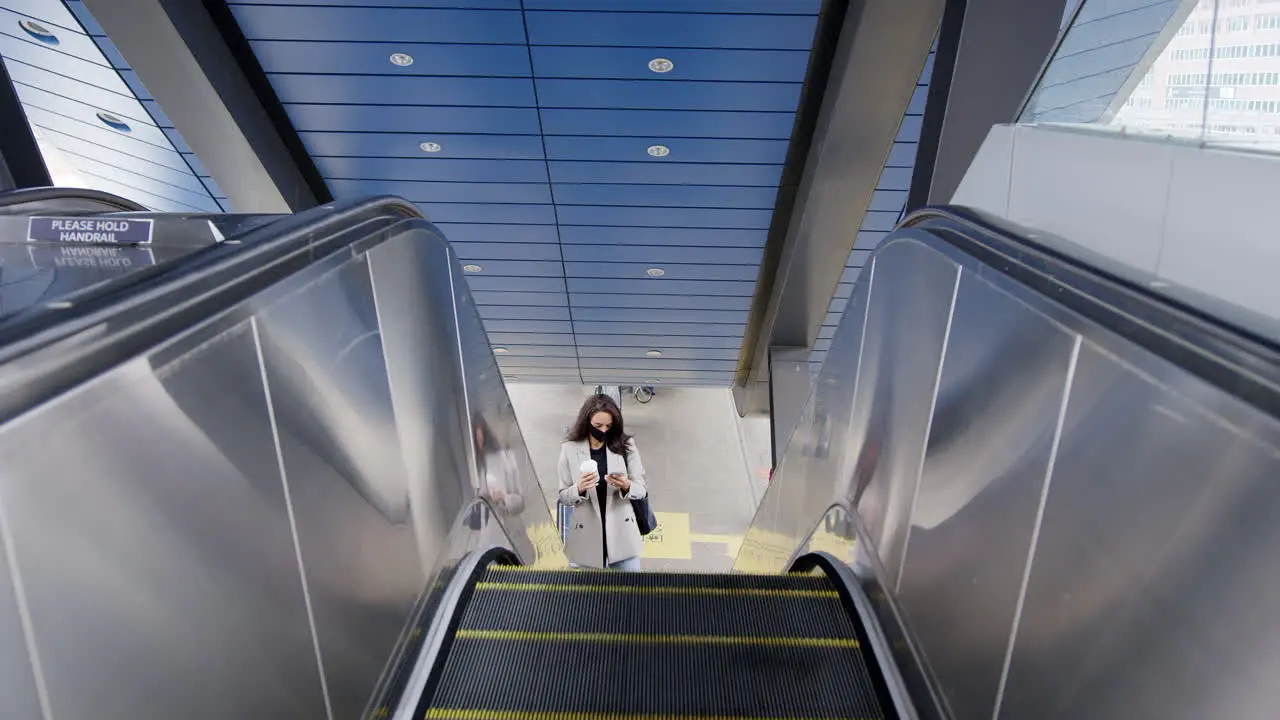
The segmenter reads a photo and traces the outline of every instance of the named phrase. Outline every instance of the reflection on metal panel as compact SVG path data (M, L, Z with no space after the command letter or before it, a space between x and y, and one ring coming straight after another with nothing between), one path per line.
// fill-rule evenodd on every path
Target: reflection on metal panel
M367 264L360 256L304 285L296 292L261 311L256 319L282 455L334 718L359 716L426 579L409 519L408 493L395 426Z
M948 704L957 717L991 717L1023 577L1075 338L1013 298L997 290L973 272L961 276L918 493L911 516L911 529L899 590L900 601L922 641L924 654L941 680Z
M859 479L855 503L891 576L884 581L893 587L903 558L910 514L920 473L941 360L959 272L955 264L915 241L898 241L877 254L876 276L868 306L858 389L852 404L865 407L867 415L866 437L861 451L872 456Z
M13 717L34 718L41 716L41 707L30 658L28 643L22 626L17 589L14 584L6 554L6 532L0 535L0 697L4 698L6 713L11 713ZM5 521L0 516L0 524Z
M1118 358L1108 351L1086 343L1074 381L1011 664L1002 717L1132 717L1136 709L1144 716L1191 717L1209 712L1226 717L1272 718L1280 693L1269 679L1280 660L1280 630L1274 610L1280 606L1280 581L1272 570L1280 533L1273 510L1280 505L1280 490L1274 481L1280 471L1275 423L1241 410L1240 404L1148 357Z
M10 527L53 717L143 717L155 714L158 698L180 699L185 716L215 718L236 716L321 717L325 708L299 572L252 336L245 323L219 332L201 333L148 359L137 360L0 430L0 450L6 459L0 494Z
M793 434L734 566L739 570L781 571L802 551L826 551L848 561L862 577L918 703L932 696L945 716L972 718L1252 717L1272 717L1280 694L1269 679L1280 662L1280 583L1272 569L1280 535L1274 509L1280 505L1280 423L1256 408L1085 318L951 246L916 230L905 230L876 252L869 277L860 278L805 413ZM950 287L957 288L949 328L945 328ZM1024 260L1006 255L1006 268Z

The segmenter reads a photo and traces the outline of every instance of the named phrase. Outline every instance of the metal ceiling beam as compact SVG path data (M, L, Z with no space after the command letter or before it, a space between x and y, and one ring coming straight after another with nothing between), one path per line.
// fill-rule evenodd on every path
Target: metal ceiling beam
M966 0L957 37L949 38L948 25L944 23L934 81L931 86L909 208L949 202L992 126L1015 121L1020 108L1056 42L1066 6L1065 0ZM943 69L943 42L959 42L948 68Z
M296 151L292 151L209 12L200 0L83 0L87 7L224 193L237 213L289 213L312 207L327 199L322 182L318 191Z
M946 0L852 0L844 16L812 138L784 236L778 241L771 237L750 322L744 342L735 392L739 413L758 412L768 408L769 349L774 346L812 348L855 241L858 228L866 212L940 24Z

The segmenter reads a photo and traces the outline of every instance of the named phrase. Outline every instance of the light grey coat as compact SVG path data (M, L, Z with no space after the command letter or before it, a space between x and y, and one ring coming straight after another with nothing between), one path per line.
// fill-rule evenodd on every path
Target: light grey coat
M573 508L565 548L569 560L576 565L599 568L604 566L603 550L601 538L601 517L597 492L593 488L585 497L579 494L577 487L583 461L591 459L588 441L567 442L562 445L558 466L559 486L559 503ZM647 496L644 467L634 439L629 442L627 460L608 450L608 468L610 472L625 472L631 483L630 491L624 496L617 488L609 487L605 513L609 561L614 563L638 556L642 549L642 540L630 500L642 499Z

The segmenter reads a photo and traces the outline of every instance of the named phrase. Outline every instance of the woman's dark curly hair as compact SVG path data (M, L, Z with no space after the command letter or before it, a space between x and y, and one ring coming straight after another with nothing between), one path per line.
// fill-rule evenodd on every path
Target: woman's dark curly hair
M628 444L632 437L625 433L622 414L616 402L607 395L598 394L590 397L584 402L576 419L567 434L567 440L573 442L585 441L590 436L591 418L599 412L608 413L612 419L611 427L605 438L605 444L613 453L626 457Z

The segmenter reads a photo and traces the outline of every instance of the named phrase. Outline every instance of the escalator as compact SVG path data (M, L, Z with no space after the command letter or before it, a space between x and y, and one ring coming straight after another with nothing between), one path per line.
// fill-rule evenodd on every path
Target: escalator
M532 570L494 558L478 570L451 621L452 632L417 707L415 716L445 720L502 720L520 718L900 718L870 647L871 640L837 578L826 573L772 576L552 571Z
M464 274L447 242L410 204L392 197L336 204L285 217L151 215L105 197L29 196L28 214L127 213L170 237L153 262L131 273L68 275L0 308L0 695L12 717L369 718L373 720L554 720L682 718L1033 718L1201 716L1219 705L1239 717L1267 717L1269 684L1243 692L1222 675L1243 667L1266 667L1280 587L1272 568L1280 527L1266 511L1280 505L1280 355L1271 341L1025 239L1017 230L950 208L911 216L877 251L854 291L810 399L729 575L571 571ZM0 198L0 226L19 229L24 213ZM55 273L34 260L22 278ZM20 234L0 243L36 247Z

